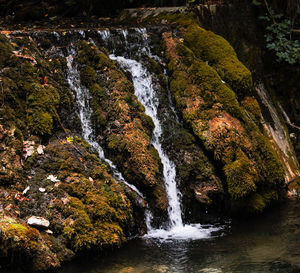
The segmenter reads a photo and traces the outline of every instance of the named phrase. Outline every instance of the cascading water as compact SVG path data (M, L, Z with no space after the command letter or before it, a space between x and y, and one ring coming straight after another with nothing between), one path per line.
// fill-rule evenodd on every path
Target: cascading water
M158 238L163 240L174 239L199 239L209 237L212 231L218 230L218 228L213 227L203 228L200 224L184 225L182 219L181 204L181 194L177 188L176 181L176 168L174 162L172 162L164 151L160 140L162 136L162 128L161 123L158 117L158 110L159 104L156 92L153 87L152 78L151 74L147 70L140 62L120 56L110 55L110 59L117 61L123 69L131 74L134 87L135 87L135 94L140 102L144 105L146 114L152 118L155 126L152 137L152 143L158 152L163 166L163 172L167 195L169 202L168 214L170 221L169 227L167 230L163 229L153 229L150 222L152 218L148 211L147 220L148 233L145 237ZM149 46L142 50L150 57L152 57ZM139 31L145 38L146 34L144 29Z
M137 193L140 197L144 199L143 195L135 186L130 184L124 179L122 175L117 169L113 162L106 158L103 149L95 139L94 129L92 128L91 119L93 113L89 103L90 97L89 90L81 84L80 79L80 75L75 62L74 63L74 58L76 55L76 49L72 46L68 48L67 65L67 79L71 89L75 92L76 96L76 102L78 106L79 110L79 115L81 122L82 129L82 133L83 137L98 154L100 158L104 161L109 165L113 172L114 178L118 181L120 181L126 185L131 189Z
M123 57L115 57L111 55L111 59L115 59L122 67L124 69L131 73L133 82L135 89L135 94L141 103L145 106L146 114L150 116L154 122L155 126L152 137L152 143L158 152L160 156L163 166L163 172L165 180L167 193L169 202L169 207L168 211L171 224L172 227L177 226L182 226L181 210L180 205L180 195L181 195L176 186L176 170L175 165L168 157L164 152L161 144L160 139L162 134L162 130L160 122L158 119L157 111L158 105L158 100L156 99L156 95L152 86L152 82L151 75L142 67L141 63L134 60L126 59Z

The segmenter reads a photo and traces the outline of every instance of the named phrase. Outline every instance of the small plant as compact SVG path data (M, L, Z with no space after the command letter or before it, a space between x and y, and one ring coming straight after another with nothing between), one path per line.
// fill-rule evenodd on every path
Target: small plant
M265 28L268 32L265 35L266 43L267 43L266 47L270 50L275 52L278 61L285 61L290 64L294 64L300 61L300 44L298 40L291 40L291 21L288 19L284 19L281 14L275 14L270 8L270 16L261 16L260 19L264 20L272 23Z
M292 40L292 22L281 14L276 14L269 6L266 0L264 0L265 5L267 9L268 13L266 16L260 16L259 18L269 23L269 24L266 28L267 32L265 35L266 43L266 47L270 50L274 52L277 57L278 62L284 61L290 64L295 64L300 62L300 44L298 40ZM262 4L257 0L253 0L253 4L258 5Z

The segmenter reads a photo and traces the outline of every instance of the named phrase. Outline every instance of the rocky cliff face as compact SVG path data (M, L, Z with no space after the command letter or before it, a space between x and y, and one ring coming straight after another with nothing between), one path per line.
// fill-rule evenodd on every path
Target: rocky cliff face
M151 118L145 114L145 109L134 93L131 76L108 56L113 53L138 60L150 71L158 105L158 116L162 125L161 143L165 152L175 164L177 185L182 195L183 221L188 222L202 222L206 213L220 213L259 212L274 202L282 199L286 196L285 178L293 179L299 172L288 134L282 133L287 148L284 152L275 137L278 130L286 131L280 116L277 131L268 126L267 116L262 109L263 103L257 95L257 80L239 59L230 44L222 37L201 27L195 13L189 13L181 8L126 11L120 17L121 28L74 30L14 31L2 31L0 38L0 137L1 141L0 178L0 241L0 260L7 265L13 262L25 265L27 270L40 270L56 267L76 254L88 249L101 249L122 244L128 235L146 233L144 210L151 210L154 218L153 224L157 226L168 225L168 202L161 159L151 140L154 124ZM87 96L82 99L70 84L70 80L75 81L77 87L85 90ZM90 120L83 125L81 108L89 108ZM103 148L105 156L96 151L93 142ZM145 25L147 33L140 29L127 26ZM69 77L70 69L77 73L79 77ZM123 179L115 175L117 169L123 174ZM33 215L38 223L27 222ZM85 135L87 125L90 132Z

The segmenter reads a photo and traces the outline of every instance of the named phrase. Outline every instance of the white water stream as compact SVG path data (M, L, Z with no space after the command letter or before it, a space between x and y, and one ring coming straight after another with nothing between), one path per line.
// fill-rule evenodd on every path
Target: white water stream
M156 93L153 87L151 74L147 70L141 63L131 59L127 59L121 56L110 55L110 58L117 61L124 70L130 72L135 89L135 94L140 102L144 105L146 114L151 117L155 125L152 137L152 143L158 152L163 166L163 172L167 195L169 202L169 206L168 211L170 222L168 229L153 229L150 222L152 218L152 216L148 214L147 221L148 233L145 237L158 238L163 240L178 239L200 239L210 237L211 232L219 229L214 227L203 228L200 224L184 225L182 219L181 202L181 194L177 188L176 183L176 168L174 162L171 161L163 150L160 139L162 135L162 129L160 121L158 117L158 108L159 104Z
M109 165L113 172L114 177L119 181L125 184L131 189L137 193L140 197L144 199L143 195L134 185L130 184L124 179L122 175L117 169L113 162L106 158L103 149L95 139L94 131L91 123L91 119L93 112L91 108L89 103L90 97L89 91L86 87L81 84L80 79L80 74L77 68L77 64L73 61L76 56L76 49L72 46L68 48L68 56L66 57L67 63L67 79L70 86L71 90L75 92L76 96L76 102L80 111L78 112L81 122L83 139L87 141L94 150L98 153L99 157Z

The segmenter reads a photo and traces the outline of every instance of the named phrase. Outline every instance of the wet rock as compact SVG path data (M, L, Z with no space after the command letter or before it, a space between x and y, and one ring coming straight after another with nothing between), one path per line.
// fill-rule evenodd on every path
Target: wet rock
M49 227L50 223L48 220L42 217L35 216L31 216L31 217L27 219L27 224L32 226L45 228Z
M194 185L192 185L193 191L194 189L195 198L200 202L204 204L211 204L212 200L209 197L210 194L214 192L218 192L219 190L218 186L216 182L217 181L209 181L207 182L201 183Z

